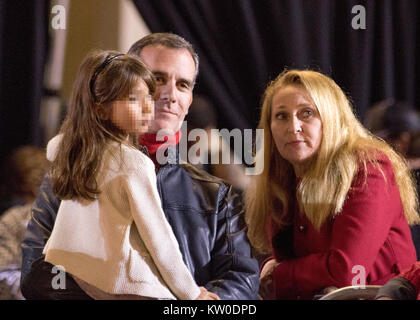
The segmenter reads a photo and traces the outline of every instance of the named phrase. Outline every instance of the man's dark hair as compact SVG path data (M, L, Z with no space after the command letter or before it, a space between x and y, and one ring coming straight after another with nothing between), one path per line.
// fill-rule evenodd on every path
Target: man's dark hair
M195 79L197 78L199 67L199 61L198 56L191 43L190 43L182 37L178 35L171 33L153 33L144 37L133 44L128 51L128 54L131 54L139 56L143 48L147 46L160 45L168 48L177 49L184 49L188 50L194 60L196 72L195 73Z

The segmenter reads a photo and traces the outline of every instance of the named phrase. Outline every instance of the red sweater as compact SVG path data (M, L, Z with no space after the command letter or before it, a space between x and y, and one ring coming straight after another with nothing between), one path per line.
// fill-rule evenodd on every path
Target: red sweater
M367 166L367 179L364 185L364 171L360 170L353 182L341 212L324 224L320 231L316 231L305 215L295 210L293 228L290 233L291 237L284 236L285 232L279 232L274 223L270 224L270 236L272 240L274 256L277 261L282 261L273 272L275 292L278 299L310 299L323 288L331 286L341 287L357 284L384 284L403 270L411 266L416 260L416 254L409 227L405 218L398 188L396 184L392 166L388 158L384 157L379 160L381 168L387 179L387 184L380 171L371 164ZM293 255L285 260L285 252ZM291 246L287 249L287 238L289 238Z

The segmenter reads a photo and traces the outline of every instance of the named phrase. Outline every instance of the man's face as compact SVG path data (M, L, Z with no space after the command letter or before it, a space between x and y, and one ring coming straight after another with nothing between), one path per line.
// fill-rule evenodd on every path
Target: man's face
M169 48L159 45L151 45L142 49L140 57L148 66L156 77L157 86L155 96L155 118L150 128L150 133L157 133L159 130L164 129L174 133L179 130L191 104L192 100L192 92L195 74L195 66L193 58L187 49L175 49Z

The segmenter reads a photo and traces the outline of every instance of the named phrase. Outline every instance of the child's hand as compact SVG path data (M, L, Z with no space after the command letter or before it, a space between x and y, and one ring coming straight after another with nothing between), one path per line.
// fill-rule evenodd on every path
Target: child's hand
M195 299L198 300L220 300L220 298L215 294L206 290L204 287L199 287L201 292L199 296Z

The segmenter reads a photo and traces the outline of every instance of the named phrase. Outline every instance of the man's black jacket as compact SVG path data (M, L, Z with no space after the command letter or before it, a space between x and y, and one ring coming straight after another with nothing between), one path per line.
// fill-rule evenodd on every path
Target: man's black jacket
M187 164L167 164L159 168L157 175L157 186L162 202L163 209L177 239L185 262L199 286L205 286L208 290L218 294L221 299L258 299L259 277L258 262L251 257L251 249L246 234L246 227L241 197L221 180L210 175ZM88 298L70 276L66 275L65 281L60 279L56 269L50 264L44 261L43 249L51 233L59 206L60 200L53 194L49 180L45 177L32 210L32 217L29 222L22 248L23 253L21 287L23 295L28 299L83 299Z

